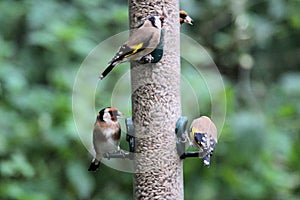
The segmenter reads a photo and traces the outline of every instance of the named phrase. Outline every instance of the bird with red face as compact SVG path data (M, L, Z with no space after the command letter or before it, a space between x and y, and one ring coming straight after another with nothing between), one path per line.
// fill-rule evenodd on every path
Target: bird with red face
M96 121L94 125L93 136L93 144L96 155L94 159L92 161L88 170L89 171L95 171L99 168L101 160L105 154L107 154L113 152L120 151L120 146L119 148L121 133L121 129L120 125L118 121L118 118L122 116L122 114L117 108L111 107L107 107L101 110L100 110L97 116Z

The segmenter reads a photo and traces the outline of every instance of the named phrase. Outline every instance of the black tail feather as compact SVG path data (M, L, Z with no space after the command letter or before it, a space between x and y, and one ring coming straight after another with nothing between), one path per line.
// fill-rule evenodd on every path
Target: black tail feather
M210 154L209 154L204 157L203 158L203 162L204 166L209 167L210 165Z
M100 78L101 80L107 76L107 75L115 66L112 62L104 71L100 76Z
M88 171L97 171L100 166L100 162L98 160L94 159L91 163L88 169Z

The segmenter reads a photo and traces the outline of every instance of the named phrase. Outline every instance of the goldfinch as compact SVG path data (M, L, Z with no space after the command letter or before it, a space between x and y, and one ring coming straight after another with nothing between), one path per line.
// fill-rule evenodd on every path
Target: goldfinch
M179 13L180 21L181 26L183 23L187 23L188 24L193 25L193 21L191 17L189 16L188 16L187 12L186 12L183 10L182 9Z
M147 18L143 24L137 29L133 31L128 40L125 44L121 46L119 50L113 58L109 63L109 65L100 76L100 79L103 79L113 68L121 63L132 60L139 60L143 57L149 54L154 50L155 50L159 43L160 42L161 30L164 18L158 15L154 15Z
M200 152L204 153L203 162L205 166L210 166L210 158L216 146L217 142L217 131L216 127L209 117L205 116L196 119L191 123L190 130L190 136L193 143L195 147L197 147L200 151Z
M113 152L120 151L120 146L119 148L121 133L121 128L119 123L117 119L123 114L115 108L111 107L107 107L101 110L100 110L97 116L96 121L94 125L93 136L93 144L96 154L96 156L92 161L88 170L89 171L95 171L99 168L101 160L104 154L109 154L107 153Z

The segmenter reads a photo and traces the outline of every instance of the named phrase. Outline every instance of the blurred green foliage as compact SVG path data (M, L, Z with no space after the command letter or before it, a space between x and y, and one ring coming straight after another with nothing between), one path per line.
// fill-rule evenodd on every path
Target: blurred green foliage
M1 132L0 137L0 199L31 199L35 200L62 199L132 199L132 175L103 166L98 173L89 173L87 170L91 157L79 138L74 124L72 112L72 90L77 72L83 60L96 45L111 36L128 29L128 10L126 1L113 0L109 1L60 0L1 0L0 5L0 115ZM226 89L227 103L227 118L210 168L206 170L198 159L186 159L184 165L185 200L208 199L300 199L300 175L299 171L300 139L300 58L299 54L300 38L300 0L291 1L277 0L272 1L258 0L252 1L190 0L181 2L181 7L186 10L195 22L193 27L185 25L180 30L200 43L210 54L222 74ZM193 95L201 99L198 106L202 114L209 115L211 103L207 92L198 77L193 75L188 63L182 60L182 73L184 78L182 93L189 89L188 82L194 86L200 84L201 97L197 92ZM111 78L101 86L101 95L96 97L109 102L115 82L129 69L125 63L123 69L115 70L110 74ZM195 103L190 103L185 94L182 98L183 114L195 117L200 113L189 113L195 110ZM130 113L128 98L123 93L119 98ZM106 56L111 56L116 49L110 48ZM189 49L184 49L191 54L196 53ZM96 105L97 109L104 105Z

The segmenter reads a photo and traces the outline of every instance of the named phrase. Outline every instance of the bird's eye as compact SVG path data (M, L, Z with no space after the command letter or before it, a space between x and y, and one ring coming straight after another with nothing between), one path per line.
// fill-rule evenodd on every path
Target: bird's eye
M114 121L117 120L118 112L117 110L111 110L113 111L109 111L111 119Z

